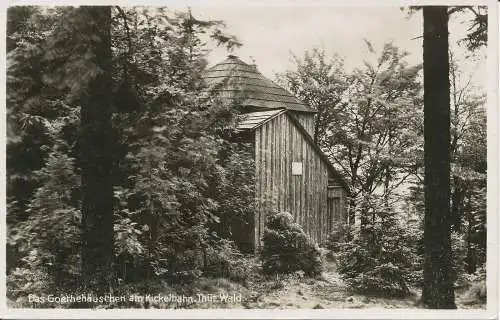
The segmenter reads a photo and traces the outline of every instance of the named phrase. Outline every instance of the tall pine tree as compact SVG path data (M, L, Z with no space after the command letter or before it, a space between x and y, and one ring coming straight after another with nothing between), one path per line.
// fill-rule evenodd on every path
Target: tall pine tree
M92 57L92 61L98 69L96 76L91 79L81 101L81 173L83 198L82 207L82 272L84 284L88 289L101 293L106 292L112 287L113 279L112 265L114 256L113 207L112 163L113 163L112 151L111 100L112 86L111 21L111 6L106 6L80 7L82 15L88 17L88 26L82 28L90 40L88 53Z
M451 232L450 195L450 97L448 45L448 17L447 6L425 6L423 10L424 28L423 53L424 69L424 152L425 176L424 263L424 280L422 296L422 301L426 307L436 309L451 309L456 308L454 300L454 277L452 269L451 243L450 236Z

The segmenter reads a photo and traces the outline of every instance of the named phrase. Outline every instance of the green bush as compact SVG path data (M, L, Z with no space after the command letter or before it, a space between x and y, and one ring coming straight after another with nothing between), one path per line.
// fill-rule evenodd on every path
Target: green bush
M405 279L403 270L391 263L388 263L379 265L371 270L352 278L348 279L349 286L358 292L362 292L368 294L383 295L393 297L404 297L409 295L410 291L406 279Z
M416 253L416 241L411 236L412 230L404 229L393 217L386 217L383 222L368 225L365 231L361 231L357 225L351 232L353 238L348 242L340 243L336 255L338 259L338 271L352 290L364 294L369 294L390 297L404 297L410 295L410 286L415 286L421 277L421 260Z
M31 293L38 294L46 292L53 292L60 288L71 289L79 284L80 260L79 252L80 246L80 226L81 214L73 200L74 192L79 186L79 178L74 172L73 159L59 152L51 152L45 166L33 174L44 184L36 189L25 210L28 217L24 220L8 226L7 233L7 243L17 260L9 263L17 267L10 269L7 278L8 296L13 299L21 298Z
M463 301L466 304L485 304L487 301L486 271L485 265L483 265L476 270L476 272L468 277L468 288L464 294Z
M233 241L223 239L219 239L216 243L207 247L203 252L204 260L203 275L216 278L224 278L240 282L245 282L249 274L248 270L248 266L244 256L239 250Z
M45 294L53 293L54 287L54 282L50 274L44 270L38 269L21 268L17 267L8 274L6 281L8 298L11 299L21 306L29 306L28 301L28 295L32 293L40 295Z
M332 226L332 230L329 235L326 241L325 245L326 249L330 250L334 254L338 252L342 249L342 244L347 241L347 237L349 230L348 224L339 222L335 222Z
M309 238L298 224L294 223L292 215L286 212L282 212L269 215L266 222L266 227L263 238L263 248L262 252L263 266L263 271L268 274L275 273L291 273L302 269L308 276L315 276L320 274L322 270L321 254L318 245Z
M468 305L478 305L486 303L487 298L486 277L486 266L482 265L472 274L462 273L461 275L455 284L455 287L462 303Z

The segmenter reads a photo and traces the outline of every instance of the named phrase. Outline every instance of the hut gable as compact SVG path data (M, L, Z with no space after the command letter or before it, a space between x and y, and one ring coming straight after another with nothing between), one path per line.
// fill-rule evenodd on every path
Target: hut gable
M348 190L348 185L342 176L333 166L325 155L314 141L311 136L297 118L286 112L288 110L282 109L277 110L261 111L247 113L243 115L237 129L242 130L254 130L275 118L285 113L288 118L302 134L305 140L322 160L328 168L328 176L332 184L340 186Z

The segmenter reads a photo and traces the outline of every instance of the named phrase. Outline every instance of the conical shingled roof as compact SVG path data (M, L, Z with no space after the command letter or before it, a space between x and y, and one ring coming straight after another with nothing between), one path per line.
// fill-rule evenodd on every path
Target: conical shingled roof
M253 107L253 109L285 109L297 111L315 113L315 109L305 104L296 98L290 93L262 75L254 65L250 65L244 62L235 56L229 54L228 58L205 71L203 77L208 87L220 93L222 99L237 100L240 105L244 107Z

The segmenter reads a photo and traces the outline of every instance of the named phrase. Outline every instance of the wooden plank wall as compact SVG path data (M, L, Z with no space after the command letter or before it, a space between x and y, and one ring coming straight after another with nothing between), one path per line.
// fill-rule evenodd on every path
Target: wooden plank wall
M304 128L309 134L312 137L314 137L314 113L310 113L293 111L291 113L298 121Z
M281 114L255 130L256 182L257 212L255 216L255 243L260 247L263 233L266 213L273 209L290 212L296 220L313 239L319 242L325 241L329 231L327 224L328 168L317 152L303 136L301 132L286 114ZM303 166L302 175L291 175L292 162L302 162Z
M337 221L347 223L347 214L348 210L347 206L348 204L346 191L340 186L328 186L328 197L332 199L336 199L334 209L332 213L333 217L333 221Z

